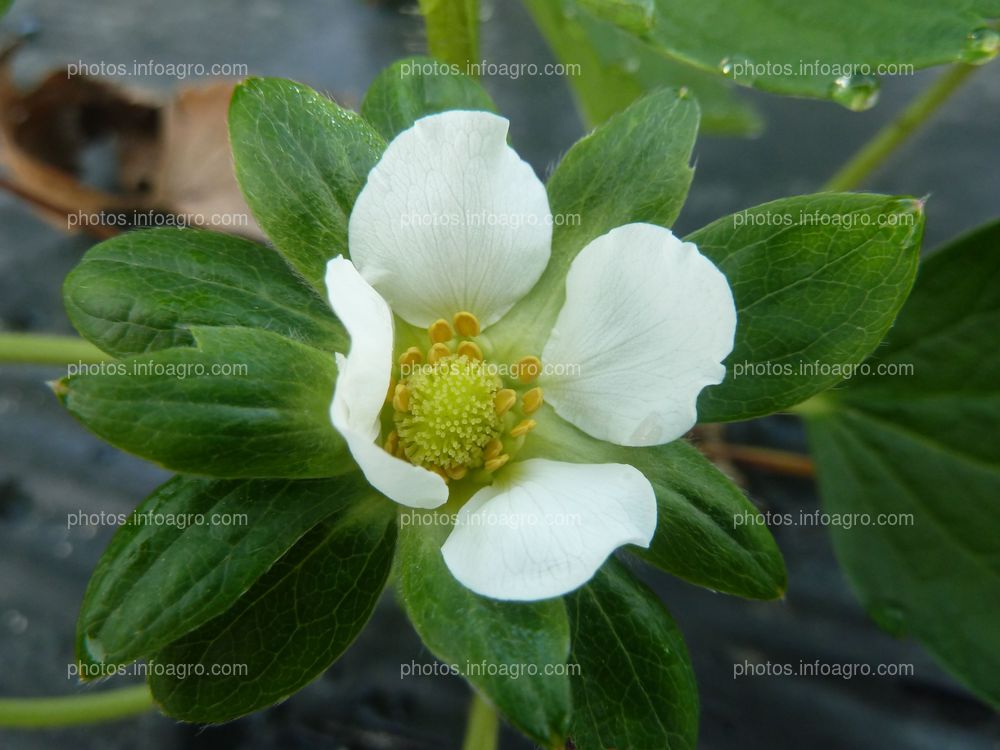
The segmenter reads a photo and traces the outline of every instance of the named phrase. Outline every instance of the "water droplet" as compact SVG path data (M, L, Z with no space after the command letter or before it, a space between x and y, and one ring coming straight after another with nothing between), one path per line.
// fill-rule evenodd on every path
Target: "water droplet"
M757 78L756 71L757 66L747 57L740 55L734 55L723 58L719 64L719 70L725 76L742 82L746 84L751 83Z
M891 635L898 638L904 636L907 630L906 621L906 612L902 606L892 601L874 602L869 608L869 614L879 627Z
M563 3L562 14L565 19L571 20L576 18L578 14L578 8L574 2L570 2L568 3Z
M831 87L831 98L839 104L853 111L864 111L874 106L878 100L880 85L879 80L872 75L862 74L854 74L847 76L842 76L834 81Z
M626 73L636 73L639 69L641 65L640 57L636 56L629 56L623 61L622 66Z
M961 59L968 64L981 65L995 58L1000 51L1000 32L992 28L983 27L970 32L965 39L961 55Z
M28 629L29 621L27 617L17 610L9 609L3 615L0 619L8 631L14 635L19 635L24 633Z

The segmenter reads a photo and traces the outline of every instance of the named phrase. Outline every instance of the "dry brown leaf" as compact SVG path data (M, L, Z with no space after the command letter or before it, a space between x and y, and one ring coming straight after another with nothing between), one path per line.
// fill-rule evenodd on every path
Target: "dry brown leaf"
M115 120L134 128L133 140L142 142L141 133L148 130L149 119L156 120L157 108L146 107L143 114L140 105L130 108L106 85L100 82L68 78L65 73L53 72L31 91L21 92L15 84L10 72L13 48L0 55L0 160L19 195L32 197L31 203L45 219L64 230L69 230L68 216L75 211L90 213L128 208L135 202L133 197L117 195L86 184L79 179L80 160L85 147L93 141L109 137L108 122Z
M0 164L7 170L1 186L28 201L39 214L65 232L84 231L104 238L132 226L192 224L263 240L264 236L243 199L234 176L225 117L234 82L214 81L180 90L168 100L112 82L54 71L33 89L19 90L10 74L13 47L0 55ZM112 187L91 185L85 167L89 150L111 142L118 183Z
M254 220L236 182L227 126L227 114L234 83L221 81L198 87L183 89L162 110L162 137L154 203L191 219L193 224L263 239L264 235Z

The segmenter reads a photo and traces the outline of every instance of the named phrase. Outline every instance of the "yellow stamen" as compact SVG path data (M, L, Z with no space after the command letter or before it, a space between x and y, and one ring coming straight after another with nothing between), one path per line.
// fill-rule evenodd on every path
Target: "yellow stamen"
M510 432L511 436L518 437L525 434L534 428L537 424L535 420L531 419L526 419L517 424Z
M405 385L401 383L396 386L392 401L394 409L400 412L405 412L409 410L410 395L409 391Z
M483 454L484 460L490 460L499 456L502 452L504 447L502 441L498 438L493 438L486 446Z
M457 348L457 354L466 356L471 360L477 360L482 361L484 357L480 348L476 343L469 341L462 341Z
M539 387L535 387L524 393L522 400L522 409L525 414L530 414L536 411L543 403L543 390Z
M444 357L450 356L451 352L447 344L439 342L433 345L430 349L427 356L427 360L429 364L434 364Z
M444 470L439 467L435 466L428 466L427 469L437 474L447 483L450 478Z
M516 393L511 389L506 388L497 391L494 401L497 416L502 416L513 407L516 402Z
M484 467L487 472L494 472L500 468L508 462L510 458L510 454L503 454L495 458L489 460L485 462Z
M453 333L451 327L447 321L443 319L439 319L429 326L428 331L431 342L435 344L444 342L453 338Z
M518 361L516 371L517 369L518 378L522 383L527 384L532 382L537 378L541 371L541 360L536 356L530 355L522 358Z
M463 311L455 314L453 321L455 329L461 336L470 337L478 336L481 330L480 324L477 318L473 313L467 311Z
M404 372L416 365L421 364L424 358L422 352L416 347L411 346L400 356L398 361L401 368Z
M396 454L399 446L398 441L398 434L395 430L389 433L389 434L384 444L384 450L388 453L394 455Z
M445 468L445 471L450 478L457 481L463 478L467 473L468 469L464 466L453 466Z

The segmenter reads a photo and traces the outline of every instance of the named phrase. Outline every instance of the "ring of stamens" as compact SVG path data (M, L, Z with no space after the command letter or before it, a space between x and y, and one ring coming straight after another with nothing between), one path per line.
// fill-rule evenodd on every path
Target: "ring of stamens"
M536 426L535 420L527 417L540 407L543 401L542 389L534 386L519 396L520 389L533 383L540 373L541 361L535 356L525 356L514 365L509 386L485 363L482 343L475 340L482 330L478 320L471 312L461 311L454 316L452 323L440 318L428 327L430 346L426 353L412 346L399 356L399 379L394 379L386 400L392 405L395 428L387 437L384 447L389 453L435 472L447 481L464 479L471 470L478 481L489 482L493 473L506 464L523 443L526 435Z

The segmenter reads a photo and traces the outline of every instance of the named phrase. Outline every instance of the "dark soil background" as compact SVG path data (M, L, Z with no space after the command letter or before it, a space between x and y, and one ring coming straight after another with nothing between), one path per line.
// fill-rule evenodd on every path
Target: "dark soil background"
M835 562L825 529L779 528L774 531L788 563L791 587L784 602L748 602L706 591L650 571L644 574L667 603L688 639L700 685L702 708L701 747L715 749L983 750L1000 747L1000 720L946 675L916 643L884 635L862 612ZM62 411L43 383L60 373L53 369L0 366L0 696L62 695L84 690L66 677L76 614L89 574L113 530L66 529L66 515L77 510L128 512L167 475L100 442ZM18 0L0 26L0 33L36 32L15 67L19 80L34 82L48 69L70 62L235 62L248 64L251 73L295 78L356 105L375 72L395 58L423 50L418 17L354 0L176 0L168 3L151 0ZM0 748L32 750L61 745L86 750L129 748L349 748L353 750L458 748L469 692L455 677L399 678L400 663L432 661L391 599L386 597L361 639L324 676L282 705L226 726L199 729L152 714L111 724L46 732L0 732ZM702 138L696 150L697 175L678 228L684 233L724 214L774 198L814 191L873 131L932 79L933 72L887 82L879 107L859 115L826 103L783 99L748 93L768 118L769 128L758 140ZM930 248L1000 213L999 62L981 71L867 186L880 191L929 196L926 247ZM0 330L70 333L60 302L60 281L92 242L58 233L9 196L0 196ZM564 80L541 78L484 81L511 122L513 144L543 175L582 132ZM732 664L746 661L797 662L913 663L914 675L906 679L734 678ZM548 62L549 54L518 3L496 1L483 30L484 57L492 62ZM811 482L748 472L748 491L760 507L779 512L815 509L818 500ZM731 440L803 450L803 435L795 419L778 417L728 428ZM159 89L174 86L176 81L151 79L131 82ZM503 748L525 748L531 745L507 732Z

